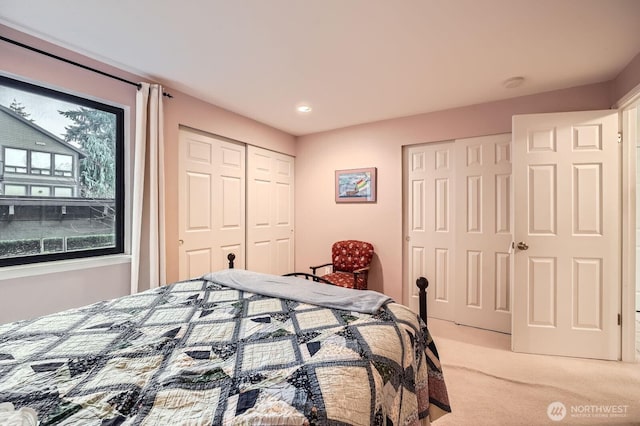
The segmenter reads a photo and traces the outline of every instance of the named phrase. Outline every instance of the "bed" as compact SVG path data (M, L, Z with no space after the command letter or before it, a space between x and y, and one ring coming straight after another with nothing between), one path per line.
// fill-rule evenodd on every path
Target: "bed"
M424 322L409 309L376 292L345 289L294 277L283 277L231 269L128 296L30 320L0 325L0 403L12 403L16 410L34 409L41 424L151 425L270 424L295 425L332 424L375 425L426 424L451 411L436 348Z

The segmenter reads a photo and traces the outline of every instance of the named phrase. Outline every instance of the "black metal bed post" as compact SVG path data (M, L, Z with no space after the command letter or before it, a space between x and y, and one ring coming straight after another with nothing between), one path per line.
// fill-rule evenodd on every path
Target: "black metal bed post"
M427 322L427 295L426 290L429 284L427 279L424 277L420 277L416 280L416 284L419 289L419 300L420 316L426 324Z
M234 253L229 253L227 257L229 263L228 265L229 269L234 269L234 261L236 257Z

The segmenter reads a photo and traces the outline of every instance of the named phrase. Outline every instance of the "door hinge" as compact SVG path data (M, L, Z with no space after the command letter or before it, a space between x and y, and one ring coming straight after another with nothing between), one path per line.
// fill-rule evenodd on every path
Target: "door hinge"
M621 324L621 315L619 312L617 315L617 322L620 327Z
M618 132L617 137L617 139L618 143L622 143L622 132Z

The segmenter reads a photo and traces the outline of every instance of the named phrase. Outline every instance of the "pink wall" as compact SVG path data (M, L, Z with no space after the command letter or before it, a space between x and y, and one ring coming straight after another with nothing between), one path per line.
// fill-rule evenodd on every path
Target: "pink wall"
M108 266L92 267L50 274L20 278L4 279L0 270L0 323L33 317L125 295L129 290L130 263L117 263ZM135 87L122 83L4 42L0 40L0 68L4 73L46 85L55 89L89 95L102 100L128 107L132 115L135 114ZM0 25L0 34L26 44L129 79L136 77L92 60L70 51ZM128 137L133 139L133 132L129 131Z
M640 84L640 53L638 53L622 71L618 75L612 83L611 96L611 104L613 105L633 89Z
M472 136L510 132L512 114L606 108L640 82L640 55L636 57L615 81L553 92L356 126L298 138L168 88L175 98L165 100L165 116L167 203L167 277L170 282L177 279L177 159L178 127L183 125L296 156L296 270L305 270L309 265L328 260L331 242L344 238L359 238L373 242L377 252L371 276L371 286L401 301L402 259L402 146ZM128 107L133 118L135 111L135 89L130 86L0 41L0 67L3 71L56 87L89 95ZM74 283L60 293L48 285L47 280L27 279L0 280L0 312L7 312L9 305L29 294L43 294L48 296L47 312L94 302L100 298L116 297L127 293L128 263L109 267L56 274L56 281ZM361 205L335 205L334 200L334 169L378 166L378 203ZM105 71L136 81L142 78L0 25L0 33L5 36ZM39 308L12 305L12 319L24 318L45 313ZM66 295L76 291L81 297L72 301ZM133 140L133 122L128 135ZM0 316L0 323L7 319Z
M204 102L167 87L166 91L170 92L175 98L165 100L166 187L167 210L166 214L167 248L167 277L170 282L177 280L177 243L178 227L177 192L178 126L184 125L258 146L293 155L295 150L295 137L255 121ZM129 263L121 263L107 267L93 268L58 273L46 278L36 277L4 279L0 272L0 323L36 316L127 294L129 290ZM129 108L130 127L128 132L129 146L128 154L132 164L136 89L132 86L13 45L0 40L0 71L65 91L87 95ZM0 24L0 35L135 82L145 79L4 26ZM44 295L46 303L15 303L20 300L28 301L31 294ZM59 286L62 281L67 284Z
M384 293L398 301L402 301L403 258L402 155L402 146L476 136L511 132L511 118L514 114L606 109L610 106L610 87L607 82L546 93L361 125L300 137L296 149L296 271L308 270L309 265L319 264L330 260L330 247L333 242L342 239L361 239L373 243L376 252L370 276L370 288ZM378 170L378 202L374 204L335 204L334 199L334 170L376 166Z
M175 97L164 102L165 119L166 183L167 206L178 206L178 130L181 125L204 131L283 153L291 155L295 154L295 137L250 119L238 115L173 90L168 90ZM167 252L167 278L168 282L178 281L178 208L166 208Z

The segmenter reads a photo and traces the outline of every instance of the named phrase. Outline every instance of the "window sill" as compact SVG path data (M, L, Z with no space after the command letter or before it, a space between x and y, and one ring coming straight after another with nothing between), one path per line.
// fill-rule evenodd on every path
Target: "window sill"
M119 254L115 255L87 258L63 260L51 262L1 267L0 270L0 282L5 280L28 277L63 272L107 266L132 262L130 255Z

